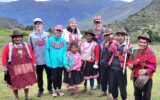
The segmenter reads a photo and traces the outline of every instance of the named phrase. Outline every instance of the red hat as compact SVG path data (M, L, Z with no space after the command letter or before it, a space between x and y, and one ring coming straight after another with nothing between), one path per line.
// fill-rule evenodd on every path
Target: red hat
M95 22L102 22L102 20L101 16L95 16L93 20L95 24Z
M59 30L63 31L63 26L61 25L56 25L55 28L57 30Z

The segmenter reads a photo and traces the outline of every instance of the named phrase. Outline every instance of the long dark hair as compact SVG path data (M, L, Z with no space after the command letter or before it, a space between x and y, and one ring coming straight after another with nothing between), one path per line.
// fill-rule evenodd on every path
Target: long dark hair
M73 31L71 27L69 25L67 28L67 31L71 32L72 34L73 32ZM75 34L77 34L78 31L76 27L74 33Z

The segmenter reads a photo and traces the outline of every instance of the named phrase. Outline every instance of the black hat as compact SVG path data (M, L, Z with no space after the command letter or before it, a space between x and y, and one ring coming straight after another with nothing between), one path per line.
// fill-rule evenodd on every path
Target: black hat
M90 35L95 36L94 30L92 29L87 29L89 30L85 31L85 34L92 34Z
M143 34L138 36L138 39L142 39L140 38L145 39L149 42L151 42L151 40L149 36L145 31Z
M12 37L17 36L23 36L22 31L18 28L14 28L13 27L12 32L10 36Z

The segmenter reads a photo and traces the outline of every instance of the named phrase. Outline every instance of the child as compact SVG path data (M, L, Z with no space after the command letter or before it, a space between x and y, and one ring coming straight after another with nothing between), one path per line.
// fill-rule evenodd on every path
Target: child
M90 90L89 94L92 95L93 93L94 79L96 79L99 75L98 70L99 54L99 48L98 44L94 41L93 40L93 39L95 35L93 30L91 29L87 29L89 30L85 32L85 40L83 41L81 41L80 46L80 50L82 58L83 63L82 66L83 66L82 69L85 81L84 86L84 90L81 92L84 92L82 93L87 92L87 80L90 80Z
M52 71L52 76L53 86L54 90L52 94L53 97L57 97L58 95L60 96L64 96L64 94L65 93L61 92L62 80L62 74L64 69L67 64L67 60L66 57L67 49L66 42L62 37L61 39L61 35L63 31L63 26L61 25L56 25L56 27L54 29L55 34L51 37L48 39L46 47L46 61L47 67L50 67Z
M70 96L75 94L76 92L77 94L78 87L79 89L78 85L83 82L84 79L82 74L81 72L81 68L80 68L82 64L81 59L80 53L78 51L78 45L75 43L71 43L70 48L71 51L69 51L67 52L67 56L68 66L69 66L66 70L64 74L64 83L68 84L67 85L67 87L70 92L69 96L70 94Z

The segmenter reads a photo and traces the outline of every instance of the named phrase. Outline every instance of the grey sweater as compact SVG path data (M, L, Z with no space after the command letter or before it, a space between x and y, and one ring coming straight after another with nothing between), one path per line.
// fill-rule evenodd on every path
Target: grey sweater
M30 45L34 53L36 60L36 64L38 65L42 65L46 64L45 57L45 52L46 44L48 37L48 33L44 31L40 32L42 33L36 33L38 32L34 31L28 36L28 42Z

